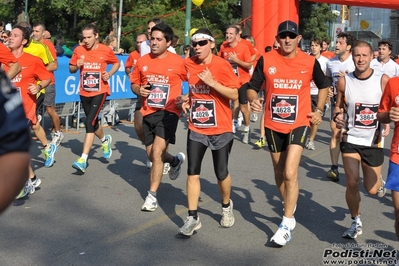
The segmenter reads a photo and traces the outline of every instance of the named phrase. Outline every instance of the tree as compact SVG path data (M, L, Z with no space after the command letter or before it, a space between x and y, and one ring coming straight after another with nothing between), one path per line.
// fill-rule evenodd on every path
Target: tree
M299 10L299 29L304 39L311 39L316 37L323 39L329 37L329 27L330 23L334 22L336 16L332 12L329 4L314 3L302 1L301 0Z

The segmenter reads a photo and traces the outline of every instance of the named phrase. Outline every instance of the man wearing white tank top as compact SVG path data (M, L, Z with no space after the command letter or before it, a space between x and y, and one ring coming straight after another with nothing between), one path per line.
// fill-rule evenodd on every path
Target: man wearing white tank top
M355 67L352 58L351 52L356 40L354 36L344 32L342 32L337 35L336 47L335 52L337 56L331 59L327 64L326 75L330 80L332 85L332 89L328 96L331 100L331 112L334 110L336 94L337 94L336 87L339 77L343 76L347 73L349 73L355 70ZM331 119L330 124L331 131L332 133L330 143L330 150L331 168L326 174L327 178L328 178L335 182L339 182L339 176L338 165L340 150L339 144L340 142L340 130L336 128L335 122ZM330 118L332 118L332 113L330 113Z
M392 49L392 45L390 41L386 40L383 40L378 43L378 57L376 58L371 61L371 68L372 68L376 71L382 72L382 73L387 75L391 78L395 76L399 76L399 66L395 61L391 59Z
M346 200L351 216L352 220L350 228L344 232L343 238L353 239L362 233L362 223L360 219L360 195L359 191L360 175L359 165L361 166L363 174L363 181L364 187L368 194L376 194L380 197L385 196L385 181L382 180L381 173L384 158L383 147L383 137L387 136L389 132L389 124L380 124L377 120L377 116L378 108L381 97L389 78L388 76L371 68L370 63L373 57L373 51L371 45L364 41L358 41L353 47L352 54L355 67L355 71L350 73L345 76L338 79L337 88L337 99L333 119L336 123L337 128L341 128L341 141L340 146L343 164L346 177ZM345 113L343 109L345 106Z

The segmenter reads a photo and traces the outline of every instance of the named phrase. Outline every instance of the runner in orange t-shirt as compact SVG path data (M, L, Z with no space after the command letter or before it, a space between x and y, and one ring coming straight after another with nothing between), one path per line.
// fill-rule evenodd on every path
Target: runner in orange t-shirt
M390 157L388 173L385 188L391 189L393 205L394 205L395 223L395 230L397 238L399 239L399 100L399 77L392 77L388 82L382 96L380 104L378 109L377 118L379 122L384 123L388 123L394 122L395 126L390 149Z
M298 25L294 22L288 20L283 22L279 25L276 38L280 45L280 49L265 53L259 60L251 80L247 91L252 111L258 113L262 111L262 99L258 99L258 94L264 81L266 90L264 110L265 114L264 122L267 141L274 167L274 172L276 183L283 201L284 209L284 215L278 230L270 241L282 246L292 239L292 231L297 223L293 215L295 210L299 192L298 177L299 162L307 139L310 124L321 124L323 110L329 84L317 60L313 57L299 50L298 45L301 39L298 30ZM318 102L314 112L311 109L310 85L313 80L319 89Z
M113 74L119 69L120 64L118 59L109 47L98 42L99 36L97 26L93 24L88 24L82 30L83 40L84 44L75 49L69 64L69 69L71 73L75 73L80 69L80 97L86 117L85 126L86 130L86 134L83 145L83 149L81 157L76 160L71 166L82 173L86 171L88 155L93 144L94 140L95 135L101 140L103 157L108 160L112 154L111 146L112 138L109 134L105 135L102 128L99 124L98 115L101 110L108 95L110 95L110 88L108 81ZM112 64L111 70L107 73L106 68L108 64Z
M0 68L2 64L9 67L7 68L9 69L6 73L7 77L11 79L15 77L20 71L20 66L17 59L15 57L6 46L2 43L0 43Z
M47 70L42 61L37 57L29 54L23 51L23 47L29 42L29 31L20 26L15 26L12 31L9 42L9 47L12 53L18 60L22 70L19 74L12 79L13 84L20 92L25 113L28 120L30 120L31 127L34 131L37 137L44 147L45 163L45 167L51 167L54 162L54 156L57 151L57 146L47 140L45 132L37 120L36 111L36 95L41 89L49 84L51 80L51 75ZM31 194L35 192L35 187L39 187L41 180L37 178L31 166L29 169L29 179L23 190L18 197L19 198L23 197L29 193Z
M333 52L328 50L329 48L329 40L325 39L326 40L322 40L322 50L321 55L329 59L333 58L337 55Z
M138 59L142 56L140 56L141 43L146 42L147 40L147 34L142 33L144 34L139 34L136 38L136 50L131 53L130 54L126 62L125 67L125 72L128 76L130 78L132 72L132 68L134 68L136 64ZM144 136L142 128L142 125L143 117L140 111L140 110L142 106L142 101L141 96L138 95L137 98L135 107L134 118L134 128L137 135L141 142L144 143Z
M240 85L239 79L233 72L229 63L225 60L212 54L212 50L215 46L214 38L208 29L199 29L192 36L192 46L196 55L185 60L185 67L188 74L189 90L189 98L181 102L186 113L190 110L189 128L187 140L188 173L187 182L188 216L184 224L179 230L179 234L190 236L194 231L199 229L202 225L198 216L198 204L201 188L199 179L203 157L208 147L212 150L214 168L222 198L222 217L220 224L227 228L234 224L233 203L230 198L232 178L228 170L228 161L234 138L232 131L230 100L238 99L238 93L237 89Z
M172 53L167 50L171 44L174 34L172 29L163 22L152 27L150 42L151 52L145 55L138 60L130 79L132 83L132 91L136 94L142 96L143 101L141 111L143 115L143 130L147 155L152 164L150 175L150 189L141 210L144 211L155 211L158 205L156 194L162 179L163 171L163 164L166 162L170 164L171 168L169 172L170 179L174 180L179 176L181 165L185 159L185 155L181 152L175 156L168 153L167 150L169 143L175 144L175 134L177 127L181 110L176 104L176 98L181 95L181 90L182 81L186 80L186 74L183 63L183 59L178 55Z
M236 39L239 33L239 29L236 26L232 25L227 27L226 32L226 44L220 46L220 50L218 54L223 58L229 61L236 75L240 78L241 86L239 89L239 99L234 101L233 117L234 125L234 131L236 131L239 126L238 121L239 111L241 111L243 116L244 126L245 126L242 139L243 143L250 143L250 113L247 100L246 91L247 87L247 83L251 77L249 72L252 66L252 59L250 51L247 45L244 44L244 40L240 42ZM245 40L245 42L249 42Z

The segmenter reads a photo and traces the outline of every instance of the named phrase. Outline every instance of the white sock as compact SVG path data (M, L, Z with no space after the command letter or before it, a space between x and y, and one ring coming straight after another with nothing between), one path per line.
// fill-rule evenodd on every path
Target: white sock
M87 161L88 155L89 154L83 154L82 152L81 158L82 158L86 161Z
M245 126L244 129L244 131L249 131L250 129L250 127L249 126Z
M285 225L292 230L295 228L296 222L294 217L290 218L288 218L284 216L283 215L282 224Z

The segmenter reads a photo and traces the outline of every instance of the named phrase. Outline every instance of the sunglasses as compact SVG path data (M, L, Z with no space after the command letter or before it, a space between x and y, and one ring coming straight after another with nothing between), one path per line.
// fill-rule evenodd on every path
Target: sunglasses
M284 33L282 33L278 35L280 39L286 39L287 35L290 39L294 39L298 36L294 33L288 32Z
M206 45L208 44L208 40L202 40L197 42L193 41L192 42L192 47L196 47L197 45L201 46L201 47Z
M8 38L8 36L6 35L2 36L0 37L2 38Z

